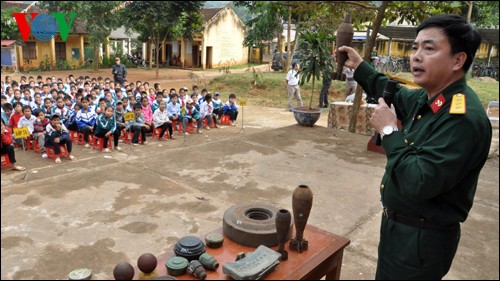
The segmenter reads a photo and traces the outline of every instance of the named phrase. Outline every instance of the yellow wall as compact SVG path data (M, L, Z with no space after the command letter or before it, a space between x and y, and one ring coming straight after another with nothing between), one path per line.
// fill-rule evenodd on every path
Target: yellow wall
M39 67L40 63L47 58L44 56L48 56L49 61L54 65L56 61L53 55L51 47L51 41L46 42L42 42L36 39L30 34L28 42L36 42L36 47L37 59L32 60L27 63L29 61L20 60L21 69L27 70L33 67ZM80 48L80 37L84 35L69 35L66 41L66 60L70 62L73 66L77 66L81 63L77 60L72 60L72 48ZM56 43L57 42L63 42L57 34L54 39ZM18 57L21 58L22 56L22 49L19 49ZM80 50L80 56L83 56L83 50Z
M411 42L405 42L393 41L391 45L391 57L409 57L411 53ZM377 41L377 51L380 56L387 56L388 54L389 41L383 41L379 40L381 41ZM488 54L488 49L489 45L486 43L482 43L476 54L475 58L486 59ZM364 49L365 45L364 42L353 42L353 46L360 54L364 54ZM498 57L498 49L493 46L492 57Z
M66 60L69 62L74 66L79 66L81 61L77 60L73 60L72 57L72 49L75 48L80 49L80 36L82 35L69 35L66 41ZM83 50L80 50L80 57L84 56L83 55ZM63 42L60 40L56 40L56 42Z
M215 69L219 66L226 65L230 62L231 65L237 65L246 64L248 61L248 47L243 47L243 43L245 35L245 28L232 9L229 8L225 11L220 11L221 15L204 30L204 47L212 47L212 65ZM201 64L205 64L204 60Z

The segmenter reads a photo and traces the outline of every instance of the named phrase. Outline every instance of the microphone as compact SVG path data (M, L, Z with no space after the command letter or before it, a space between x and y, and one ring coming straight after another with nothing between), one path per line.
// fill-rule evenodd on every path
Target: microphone
M394 100L395 95L397 91L397 86L399 83L398 81L389 79L386 83L386 84L383 91L383 96L382 96L386 104L387 104L390 108ZM381 141L382 141L381 137L379 133L375 133L375 139L376 137L375 143L377 146L381 146Z

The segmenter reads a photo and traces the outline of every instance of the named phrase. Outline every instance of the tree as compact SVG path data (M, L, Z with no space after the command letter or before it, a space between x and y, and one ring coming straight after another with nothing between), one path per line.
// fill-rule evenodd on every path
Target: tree
M309 82L312 76L312 87L309 105L309 109L312 109L312 105L315 80L320 78L322 76L333 72L333 60L330 47L334 40L333 36L329 34L324 30L317 28L312 28L301 33L299 39L299 50L301 55L299 59L301 63L301 69L298 73L302 75L300 82L301 86L306 82Z
M495 1L460 1L460 14L467 18L469 22L470 22L481 28L496 27L498 28L499 22L499 2Z
M13 18L12 13L15 12L20 12L19 10L13 9L4 9L4 2L6 1L1 1L1 39L3 39L16 40L21 38L20 35L18 28L14 19Z
M49 12L75 12L77 15L77 19L85 22L85 27L89 35L88 36L90 42L94 48L94 71L97 71L99 67L99 54L100 44L106 44L108 38L112 31L120 26L120 16L117 14L111 14L110 11L122 3L121 1L41 1L41 7L49 10Z
M205 1L155 1L133 1L123 12L126 27L135 30L140 33L140 39L144 41L151 40L152 44L157 47L156 56L156 78L159 78L159 56L160 50L158 47L164 40L174 40L180 38L191 40L194 33L199 32L203 30L203 21L201 17L200 10Z

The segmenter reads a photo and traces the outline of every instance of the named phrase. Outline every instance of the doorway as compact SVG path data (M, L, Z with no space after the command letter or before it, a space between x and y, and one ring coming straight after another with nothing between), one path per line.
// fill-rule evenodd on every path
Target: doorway
M211 69L213 68L212 63L212 47L206 47L206 69Z

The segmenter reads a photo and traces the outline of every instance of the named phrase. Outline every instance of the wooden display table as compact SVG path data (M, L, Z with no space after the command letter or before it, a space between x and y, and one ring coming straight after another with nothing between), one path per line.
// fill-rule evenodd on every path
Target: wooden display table
M333 234L310 225L307 225L305 230L304 237L309 243L309 248L306 252L299 253L289 250L289 240L284 248L288 251L289 257L287 261L281 261L274 271L267 275L264 279L271 280L318 280L325 276L327 280L338 280L340 276L344 248L350 243L349 239ZM230 240L224 236L224 242L222 247L217 249L212 249L207 247L206 252L214 257L219 263L219 268L215 271L206 270L207 276L206 280L232 280L222 272L222 267L224 263L234 261L238 253L244 252L246 253L255 250L255 248L242 246ZM173 251L169 251L157 256L158 264L156 270L157 276L163 276L168 275L165 262L174 255ZM196 280L195 276L187 274L176 276L177 279L186 280ZM137 280L140 272L134 264L135 272L134 280ZM222 233L222 227L213 232ZM199 238L205 241L205 236ZM278 246L271 248L276 250Z

